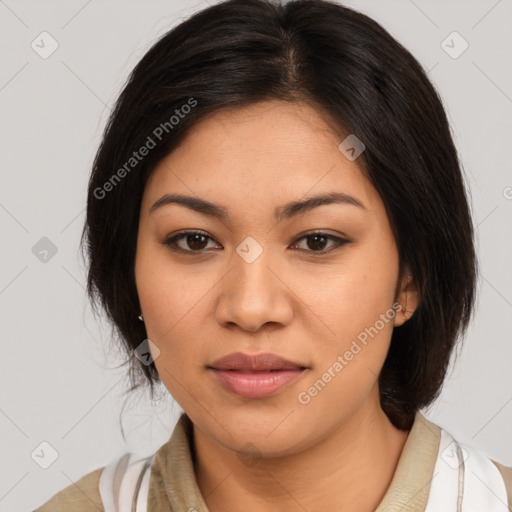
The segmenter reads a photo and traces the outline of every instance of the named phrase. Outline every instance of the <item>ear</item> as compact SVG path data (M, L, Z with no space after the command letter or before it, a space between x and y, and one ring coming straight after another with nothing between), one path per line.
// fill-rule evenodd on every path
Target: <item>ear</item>
M411 317L418 306L420 300L418 287L416 281L410 272L406 271L401 281L396 300L401 306L401 309L396 312L394 325L397 326L403 325Z

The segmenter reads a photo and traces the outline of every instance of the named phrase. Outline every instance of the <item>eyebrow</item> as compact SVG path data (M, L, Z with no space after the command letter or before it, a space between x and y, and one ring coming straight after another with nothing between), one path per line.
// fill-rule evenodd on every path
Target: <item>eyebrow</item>
M365 210L366 209L363 203L353 196L340 192L333 192L333 193L318 195L309 197L303 200L293 201L275 209L274 214L274 218L278 221L286 220L305 212L324 205L335 204L345 204L352 205ZM225 221L229 220L229 211L224 207L201 198L179 194L165 194L152 205L149 212L150 214L161 207L172 204L178 204L201 214Z

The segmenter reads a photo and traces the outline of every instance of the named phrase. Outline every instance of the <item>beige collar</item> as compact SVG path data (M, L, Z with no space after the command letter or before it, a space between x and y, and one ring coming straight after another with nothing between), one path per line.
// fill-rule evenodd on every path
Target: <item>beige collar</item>
M198 512L209 512L196 481L193 464L192 443L193 426L189 417L184 413L180 417L169 441L158 450L151 472L148 502L148 509L157 512L180 511L194 510ZM384 512L402 510L413 512L423 512L426 506L440 439L440 428L418 412L405 444L390 486L375 512Z

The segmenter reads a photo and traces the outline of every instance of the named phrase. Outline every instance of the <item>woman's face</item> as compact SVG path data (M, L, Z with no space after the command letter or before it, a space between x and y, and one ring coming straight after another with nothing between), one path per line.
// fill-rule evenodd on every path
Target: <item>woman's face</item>
M362 414L379 411L377 379L388 350L393 327L403 322L395 297L399 264L396 245L381 198L354 162L339 150L341 140L312 107L269 100L237 111L217 113L195 126L175 151L161 161L148 180L142 200L135 267L137 288L155 365L167 389L200 430L224 446L238 451L249 442L262 454L284 455L307 448ZM214 371L215 361L231 353L255 354L270 353L295 363L296 367L268 373L243 370ZM226 214L222 218L172 202L150 209L164 194L187 196L214 204ZM287 204L334 193L353 198L305 209L283 208ZM163 242L185 231L201 231L201 235L183 236L166 246ZM222 375L233 385L223 384Z

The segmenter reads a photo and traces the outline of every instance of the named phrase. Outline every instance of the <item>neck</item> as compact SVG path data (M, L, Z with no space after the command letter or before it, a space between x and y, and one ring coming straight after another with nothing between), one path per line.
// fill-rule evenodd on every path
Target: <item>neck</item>
M369 512L378 507L390 484L409 432L395 429L380 407L377 394L377 403L374 398L331 435L305 450L286 457L258 459L257 464L247 467L232 450L220 445L194 427L195 469L198 485L210 512L249 510L253 512L288 511L306 510L310 512L331 509L347 512Z

